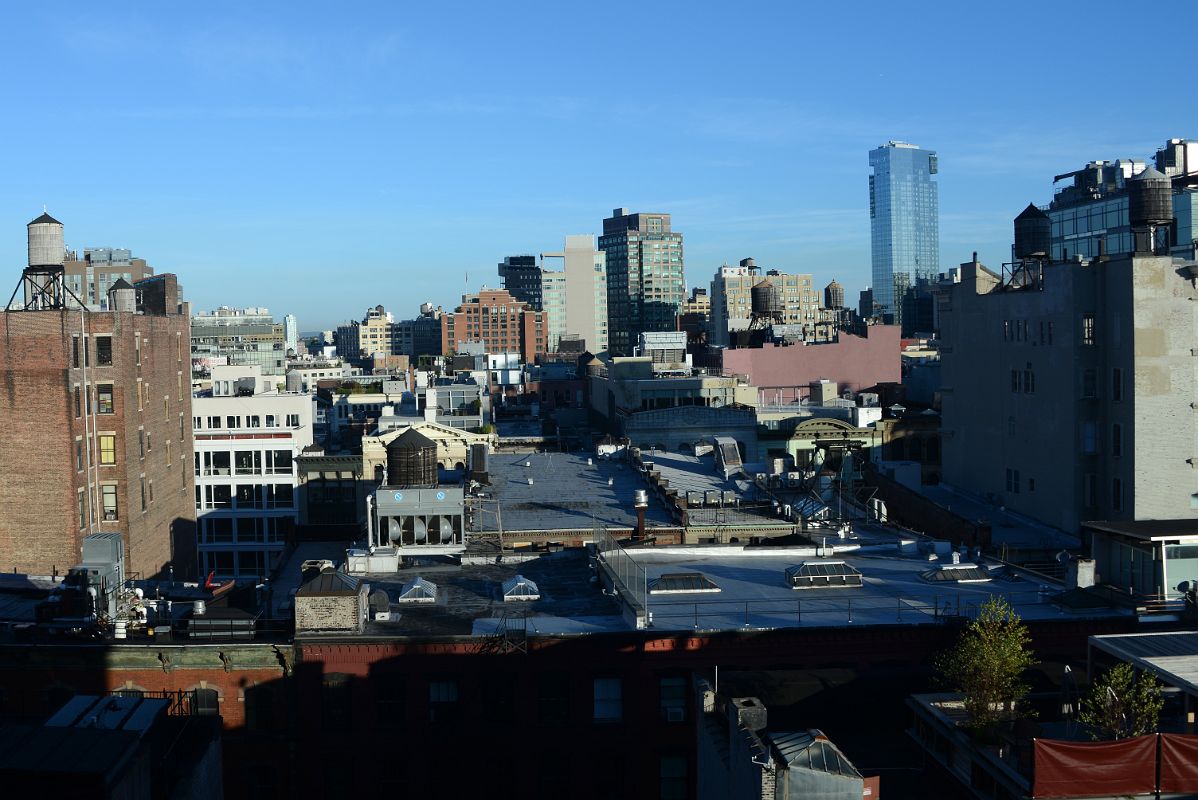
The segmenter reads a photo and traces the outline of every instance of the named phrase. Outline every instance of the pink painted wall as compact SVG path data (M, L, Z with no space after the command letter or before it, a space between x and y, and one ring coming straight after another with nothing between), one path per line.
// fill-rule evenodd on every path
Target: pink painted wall
M761 389L762 403L787 403L807 394L807 385L814 380L826 379L840 383L840 390L861 391L882 382L899 382L901 378L900 351L900 329L896 326L869 326L866 337L858 337L842 332L837 343L802 346L768 346L761 348L724 350L722 368L726 374L747 374L751 383Z

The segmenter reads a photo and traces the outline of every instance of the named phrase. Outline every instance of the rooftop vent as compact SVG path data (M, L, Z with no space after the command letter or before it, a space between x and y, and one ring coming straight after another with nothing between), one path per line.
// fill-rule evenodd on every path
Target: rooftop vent
M397 599L398 603L409 604L431 604L436 602L437 592L437 585L418 576L404 584Z
M935 568L927 570L921 573L921 577L926 581L932 583L976 583L987 582L992 579L990 574L975 564L942 564Z
M648 583L648 594L695 593L717 593L721 591L720 587L702 573L666 573Z
M860 571L843 561L809 561L785 569L787 584L793 589L842 588L862 588L863 578Z
M533 601L537 600L541 597L537 583L518 574L503 583L504 602Z

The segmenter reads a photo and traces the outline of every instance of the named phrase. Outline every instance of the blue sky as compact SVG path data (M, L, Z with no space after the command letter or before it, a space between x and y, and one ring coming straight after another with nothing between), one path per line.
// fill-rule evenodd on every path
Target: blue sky
M176 271L195 306L265 305L278 315L293 312L305 330L332 325L380 302L404 318L426 300L449 306L469 287L499 284L494 265L506 254L559 250L564 234L596 232L613 207L670 212L685 237L688 282L706 286L716 266L751 255L763 266L813 273L820 285L836 276L853 296L869 282L868 150L889 139L907 140L940 152L941 269L966 261L974 249L990 264L1009 255L1010 221L1029 201L1048 202L1054 176L1097 158L1148 157L1169 137L1198 137L1198 114L1192 101L1192 60L1169 31L1192 29L1198 7L1172 5L1176 23L1161 31L1161 16L1120 3L562 3L129 3L11 4L0 15L9 34L0 55L4 124L0 185L0 262L15 287L24 258L24 224L47 208L65 224L69 247L128 247L160 271Z

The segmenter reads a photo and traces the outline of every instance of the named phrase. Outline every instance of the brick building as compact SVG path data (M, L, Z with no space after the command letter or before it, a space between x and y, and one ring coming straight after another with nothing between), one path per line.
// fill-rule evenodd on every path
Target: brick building
M129 573L148 577L165 571L170 563L179 578L194 573L194 532L188 318L180 309L176 276L164 274L129 284L121 280L111 288L109 307L114 307L114 295L123 292L127 310L98 312L75 309L6 310L0 313L0 425L0 469L7 478L0 482L0 569L46 575L63 572L80 562L82 537L95 532L119 532L123 536Z
M457 344L465 342L482 342L488 351L494 353L518 352L526 363L531 363L548 351L548 322L546 313L532 310L506 290L485 288L477 294L464 295L462 303L455 312L441 315L442 352L448 354L456 352Z

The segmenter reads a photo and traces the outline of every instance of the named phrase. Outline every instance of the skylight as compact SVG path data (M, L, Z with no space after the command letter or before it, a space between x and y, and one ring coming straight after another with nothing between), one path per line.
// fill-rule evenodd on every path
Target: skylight
M820 561L809 561L787 568L785 572L787 583L793 589L840 588L862 588L863 578L860 571L843 561Z
M649 581L648 588L648 594L691 593L715 593L721 591L720 587L711 580L701 573L665 573L655 580Z

